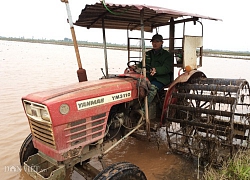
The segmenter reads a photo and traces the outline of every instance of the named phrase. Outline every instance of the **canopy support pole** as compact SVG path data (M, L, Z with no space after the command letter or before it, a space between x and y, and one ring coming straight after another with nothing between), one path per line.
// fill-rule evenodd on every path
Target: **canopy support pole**
M105 65L106 78L109 78L108 68L107 55L107 50L106 41L105 26L104 18L102 18L102 25L103 37L104 51Z
M169 38L170 36L169 41L169 51L172 55L171 59L174 65L174 52L175 48L174 50L175 44L175 38L174 40L175 36L175 25L173 17L172 16L170 20L169 33ZM174 76L172 76L171 82L175 81L174 80ZM174 67L173 65L172 72L174 72Z
M140 12L141 29L141 38L142 54L142 67L144 79L146 80L146 69L145 54L145 50L144 33L144 10L143 8ZM147 95L144 100L145 111L146 127L148 139L150 138L150 125L148 106L148 100Z

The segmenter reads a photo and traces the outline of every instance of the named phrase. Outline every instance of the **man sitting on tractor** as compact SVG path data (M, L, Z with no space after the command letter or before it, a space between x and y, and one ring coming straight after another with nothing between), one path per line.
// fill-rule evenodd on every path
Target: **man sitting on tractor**
M146 66L151 67L150 72L151 73L147 73L147 77L151 83L151 87L148 93L148 103L152 102L158 90L160 90L171 82L171 74L173 70L173 65L172 56L167 50L163 49L162 45L163 45L163 36L157 33L153 36L151 40L152 44L152 49L146 52L145 63L146 61Z

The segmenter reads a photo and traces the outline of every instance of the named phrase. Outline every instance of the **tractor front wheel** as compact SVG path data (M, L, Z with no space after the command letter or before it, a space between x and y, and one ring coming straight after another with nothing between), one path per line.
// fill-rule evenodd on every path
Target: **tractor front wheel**
M35 148L32 141L32 134L30 133L24 141L20 149L19 155L20 159L20 163L22 167L23 166L25 161L27 160L29 156L36 154L38 151L39 150Z
M118 162L120 163L113 164L102 171L93 179L96 180L145 180L147 179L145 175L138 167L133 164L126 162Z

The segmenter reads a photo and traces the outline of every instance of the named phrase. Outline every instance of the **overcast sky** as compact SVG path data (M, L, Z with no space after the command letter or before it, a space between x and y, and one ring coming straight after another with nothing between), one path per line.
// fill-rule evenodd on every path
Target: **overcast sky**
M249 34L250 30L249 20L250 14L250 0L167 0L127 0L126 3L137 4L144 4L157 6L179 10L218 18L224 21L218 21L202 20L204 27L204 48L228 50L250 51L250 38ZM0 36L11 37L20 37L40 39L43 38L61 40L66 37L71 38L70 30L67 21L67 14L65 4L58 0L26 0L22 1L18 0L6 0L1 2L0 11ZM102 42L102 35L101 31L96 29L88 30L81 28L75 27L77 39L96 42ZM98 0L69 0L70 9L72 14L73 22L77 20L79 14L86 4L93 4L100 1ZM126 43L126 32L116 31L106 31L107 42L119 43ZM124 4L125 0L106 0L106 2L119 3Z

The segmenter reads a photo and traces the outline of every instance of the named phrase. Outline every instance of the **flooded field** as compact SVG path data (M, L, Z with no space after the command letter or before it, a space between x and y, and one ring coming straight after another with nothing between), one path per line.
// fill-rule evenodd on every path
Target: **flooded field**
M20 179L27 180L32 179L24 173L19 163L19 151L23 140L27 137L30 132L28 123L22 108L21 97L33 92L66 85L73 83L78 82L76 71L78 69L73 47L69 46L29 43L21 42L0 41L0 85L0 112L1 116L0 127L0 162L1 160L0 171L1 179L6 179L15 180ZM107 164L111 164L115 162L126 161L133 163L141 168L145 173L149 180L185 179L196 179L197 175L196 167L191 164L184 158L170 153L164 143L160 144L159 149L155 141L148 142L142 139L137 139L130 137L109 153L104 159ZM250 74L248 69L250 61L234 59L204 57L203 66L200 70L204 72L207 77L217 78L243 78L250 81ZM102 75L101 68L104 68L104 60L103 49L89 48L79 47L83 66L86 69L89 80L99 79ZM108 50L108 57L110 73L122 73L126 67L127 57L126 51L116 50ZM80 179L77 174L73 173L71 179ZM94 160L97 168L101 168L100 164Z

